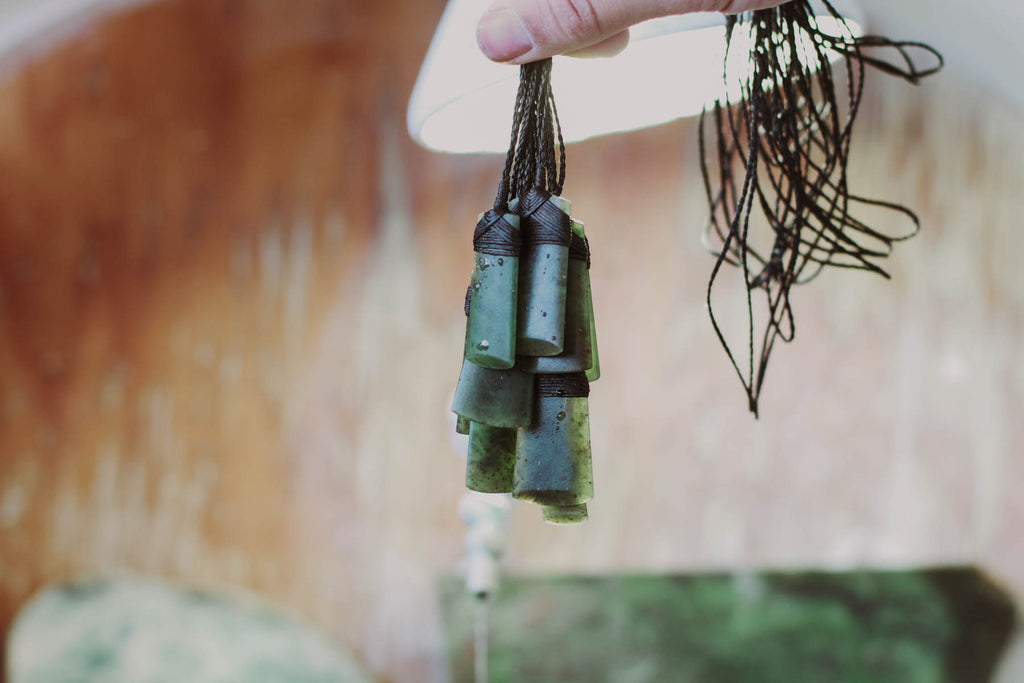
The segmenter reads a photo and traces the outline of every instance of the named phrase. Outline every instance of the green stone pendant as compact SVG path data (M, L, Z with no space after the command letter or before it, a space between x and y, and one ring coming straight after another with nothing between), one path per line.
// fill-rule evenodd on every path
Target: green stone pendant
M494 212L483 213L477 228L475 261L471 284L471 295L464 356L474 363L486 368L507 369L515 365L517 298L519 271L519 242L520 217L511 213L499 215Z
M521 356L520 367L527 371L546 374L582 372L590 369L593 365L592 350L594 346L593 334L593 306L590 296L590 278L587 264L589 253L582 223L574 220L571 224L574 237L569 252L568 272L565 311L565 329L563 351L555 356Z
M520 270L517 329L517 353L526 356L553 356L562 352L564 341L565 313L569 262L568 253L572 234L569 219L572 203L555 195L542 199L542 194L535 190L518 203L517 209L522 217L523 250L519 266Z
M588 302L590 310L589 316L591 331L590 336L591 344L590 349L591 365L586 371L586 378L591 382L597 381L600 377L600 366L598 346L598 342L593 305L593 299L590 280L588 270L587 285L587 292L586 299Z
M577 524L587 521L588 517L587 505L585 504L562 506L543 506L543 515L544 521L552 524L563 525Z
M544 380L559 377L575 377L575 375L538 375L539 390L534 407L534 419L530 425L520 430L517 443L513 496L518 499L527 500L543 505L561 507L581 504L593 498L593 476L592 472L588 401L585 394L575 396L555 395L544 389Z
M498 370L481 367L465 359L456 389L452 409L457 415L488 426L512 428L526 426L530 421L533 396L534 375L516 369Z
M515 429L500 428L492 427L478 423L471 423L466 476L466 485L468 489L484 493L508 493L512 491L515 460L517 434Z

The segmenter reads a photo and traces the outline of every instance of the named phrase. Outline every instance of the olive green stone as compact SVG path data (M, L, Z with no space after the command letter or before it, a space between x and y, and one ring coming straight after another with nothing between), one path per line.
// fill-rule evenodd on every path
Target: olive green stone
M514 484L512 493L515 498L550 506L565 506L582 504L593 497L593 483L588 402L588 398L538 397L535 404L534 419L530 425L520 430L517 443Z
M476 253L471 285L471 298L465 345L465 357L479 366L498 369L509 369L515 364L516 338L517 295L519 275L519 257L493 255L484 253ZM514 214L509 213L505 215L505 221L518 226L520 218Z
M506 370L484 368L465 359L456 389L452 409L456 414L475 422L495 427L511 428L525 426L530 422L533 397L534 375L515 368Z
M587 521L588 517L587 505L585 504L562 506L543 506L543 513L544 521L552 524L561 525L568 525L581 523Z
M520 272L517 329L518 340L517 353L526 356L553 356L562 352L564 341L565 315L569 260L567 246L548 244L527 244L522 253L519 268ZM552 197L550 201L568 216L571 210L571 202L558 197Z
M515 429L492 427L478 423L471 423L469 438L469 450L467 462L466 485L470 490L486 493L508 493L512 491L517 434Z
M471 422L468 418L456 415L456 433L466 435L470 434Z
M601 376L598 346L598 342L593 305L593 300L590 280L588 271L587 284L587 292L586 299L588 302L590 309L589 317L591 329L590 337L591 345L590 351L591 365L586 371L586 378L591 382L597 381Z
M518 353L522 355L551 356L559 354L562 350L564 342L565 310L569 262L567 246L540 244L527 248L520 265L521 274L518 319Z
M565 314L564 342L562 352L554 356L520 356L520 367L529 372L549 374L580 372L588 370L592 365L592 349L594 345L592 337L593 324L592 320L593 306L590 297L589 271L584 261L570 258L568 268ZM572 221L573 232L580 239L585 239L582 222Z

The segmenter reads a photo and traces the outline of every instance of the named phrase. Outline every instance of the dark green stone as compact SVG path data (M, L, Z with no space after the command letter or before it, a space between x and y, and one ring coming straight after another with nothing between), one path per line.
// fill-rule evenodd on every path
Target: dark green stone
M465 359L456 389L452 409L457 415L488 426L513 428L527 425L530 421L533 398L534 375L516 369L500 370L481 367Z
M508 493L512 491L516 448L517 430L513 429L492 427L478 423L471 423L469 438L469 450L467 462L466 485L470 490L486 493Z
M517 354L527 356L553 356L561 353L564 342L565 314L569 259L567 246L544 244L531 244L524 247L519 265L520 275L518 301L517 334ZM571 211L571 202L558 197L552 197L551 201L568 216Z
M590 297L589 271L585 262L575 259L569 259L565 309L564 345L560 354L553 356L520 356L520 367L529 372L551 374L582 372L591 368L593 343L592 336L593 325L592 318L593 307ZM583 224L577 221L572 221L573 231L580 239L584 239Z
M586 371L586 377L591 382L597 381L600 377L600 366L598 346L598 339L596 331L593 298L590 275L588 269L586 280L586 293L585 297L589 307L589 313L587 317L590 323L590 357L591 365Z
M580 505L558 506L543 506L543 513L544 521L552 524L561 525L567 525L578 524L587 521L588 517L587 504L578 504Z
M582 504L593 497L593 480L589 423L588 398L538 397L535 403L534 419L529 426L520 430L517 443L513 497L551 506L565 506Z
M456 433L466 435L470 434L471 422L468 418L456 415Z
M476 253L471 285L470 307L465 344L465 357L477 365L495 369L509 369L515 364L516 346L516 320L518 304L517 295L519 276L519 257L505 256ZM513 214L506 214L505 220L518 225L519 217Z

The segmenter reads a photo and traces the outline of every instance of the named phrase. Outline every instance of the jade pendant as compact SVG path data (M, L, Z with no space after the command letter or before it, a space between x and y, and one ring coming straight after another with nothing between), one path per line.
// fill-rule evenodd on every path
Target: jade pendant
M533 391L534 375L515 369L499 370L480 367L468 360L464 360L451 409L457 415L488 426L511 428L525 426L530 422Z
M580 258L569 256L565 311L564 343L562 352L555 356L522 356L519 364L524 370L537 373L554 374L581 372L591 369L593 362L593 305L590 295L590 279L585 255ZM574 238L585 244L584 225L578 221L571 221Z
M535 402L534 419L530 425L520 430L517 442L513 496L518 499L528 500L542 505L561 507L582 504L593 497L593 481L589 421L588 399L584 397L538 397Z
M562 506L543 506L543 515L544 521L552 524L565 525L581 523L587 521L588 517L587 505L585 504Z
M515 365L517 297L519 273L519 256L514 256L476 252L471 284L471 295L465 347L465 358L482 367L497 369L508 369ZM520 221L519 216L507 212L502 218L517 234Z
M524 247L519 265L520 272L517 327L517 353L526 356L553 356L561 353L564 344L565 310L569 261L569 248L560 244L530 243L531 221L523 220ZM571 210L571 202L553 195L549 201L568 217Z
M600 366L597 337L593 304L593 300L590 279L588 270L587 285L587 293L586 297L590 309L589 316L591 332L590 333L590 339L591 343L590 350L591 365L586 371L586 378L591 382L597 381L600 377Z
M515 429L497 428L473 422L470 427L466 479L467 489L485 493L507 493L512 491L517 434Z

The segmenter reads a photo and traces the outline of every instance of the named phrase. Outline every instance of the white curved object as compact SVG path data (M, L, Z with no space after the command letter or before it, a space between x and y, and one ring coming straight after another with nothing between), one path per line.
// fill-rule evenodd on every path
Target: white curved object
M722 67L725 46L723 14L695 13L647 21L632 28L630 44L622 54L610 59L556 58L552 78L566 141L577 141L599 135L645 127L696 114L722 94ZM432 150L455 152L504 152L507 147L513 106L518 82L518 67L493 63L482 55L475 42L475 25L485 10L489 0L450 0L435 34L412 95L406 119L411 137ZM833 5L852 22L854 33L863 33L864 17L857 4L833 0ZM833 20L817 2L822 25ZM734 43L735 55L750 53Z

